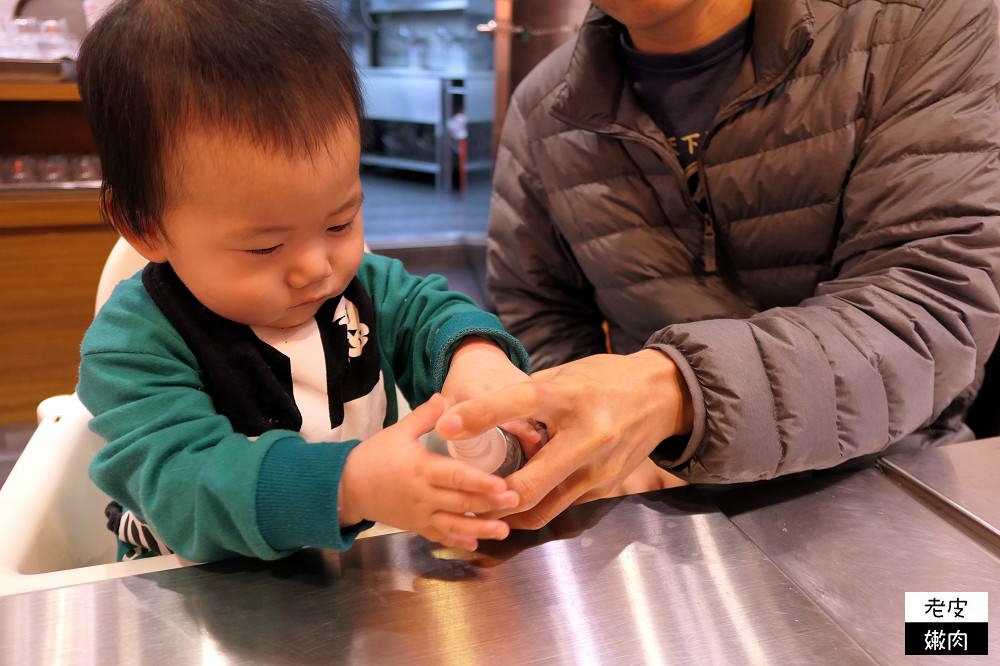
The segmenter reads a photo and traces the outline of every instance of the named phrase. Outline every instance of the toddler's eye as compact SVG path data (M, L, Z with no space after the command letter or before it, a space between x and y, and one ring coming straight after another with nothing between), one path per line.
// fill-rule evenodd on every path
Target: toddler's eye
M352 222L348 222L348 223L340 225L333 226L328 228L327 231L333 233L341 233L347 230L351 226Z
M265 255L269 254L273 252L281 246L277 245L271 247L259 249L251 249L246 251L251 254L261 255Z

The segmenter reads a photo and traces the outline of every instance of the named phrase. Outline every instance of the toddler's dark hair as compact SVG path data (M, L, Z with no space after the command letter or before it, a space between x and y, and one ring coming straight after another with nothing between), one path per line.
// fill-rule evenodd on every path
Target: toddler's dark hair
M78 67L81 96L102 163L104 177L101 200L103 215L118 231L144 240L161 231L160 222L165 204L171 152L190 128L245 138L263 148L291 156L310 156L325 147L332 132L346 124L360 125L362 98L356 69L346 47L346 32L331 3L323 0L120 0L99 20L81 46Z

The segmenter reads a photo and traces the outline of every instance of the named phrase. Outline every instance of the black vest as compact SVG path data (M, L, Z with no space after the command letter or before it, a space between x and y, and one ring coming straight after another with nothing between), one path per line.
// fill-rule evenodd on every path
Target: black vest
M150 263L142 272L142 282L152 299L179 333L198 361L204 389L211 397L218 412L230 420L235 430L247 436L257 436L269 430L280 429L300 431L303 418L294 401L290 359L259 339L249 326L223 318L203 306L185 286L168 263ZM322 341L326 363L331 429L343 422L345 403L366 395L376 387L380 374L380 357L375 329L375 316L371 298L355 276L342 294L327 300L315 315ZM334 322L334 314L342 295L357 307L360 320L369 327L368 340L359 357L349 358L347 332L344 326Z

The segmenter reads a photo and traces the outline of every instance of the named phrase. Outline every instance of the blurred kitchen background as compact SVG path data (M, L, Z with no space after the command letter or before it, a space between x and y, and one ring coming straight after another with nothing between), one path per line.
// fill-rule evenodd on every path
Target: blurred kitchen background
M589 4L584 0L335 0L350 33L351 51L364 81L366 111L363 163L368 205L365 212L370 241L374 246L453 243L481 240L486 230L490 176L494 147L511 89L539 59L575 33ZM71 60L88 27L86 13L96 14L109 0L0 0L0 82L54 82L73 79ZM94 170L93 157L79 145L74 153L25 153L0 143L3 165L0 181L6 186L26 186L91 180Z
M485 284L485 247L493 156L511 92L532 67L557 46L574 37L590 4L585 0L335 0L349 31L351 52L363 78L366 112L361 176L366 192L365 210L366 236L374 251L402 258L413 273L444 273L452 286L491 308ZM0 484L32 430L36 404L48 396L72 392L76 378L79 342L92 317L98 278L116 235L101 223L96 203L101 170L75 85L75 55L88 27L111 0L0 0L0 335Z

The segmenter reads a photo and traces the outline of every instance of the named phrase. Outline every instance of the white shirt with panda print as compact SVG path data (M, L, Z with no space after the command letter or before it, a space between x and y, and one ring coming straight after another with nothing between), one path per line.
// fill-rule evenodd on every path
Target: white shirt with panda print
M326 360L318 323L314 318L295 328L252 327L254 334L261 340L288 358L290 362L294 401L302 417L301 435L306 442L364 440L382 430L387 408L384 378L380 371L378 382L368 394L344 404L344 420L339 426L332 426L330 417ZM349 359L358 358L368 341L368 326L359 320L357 307L345 297L341 297L334 315L334 322L345 327L348 344Z

